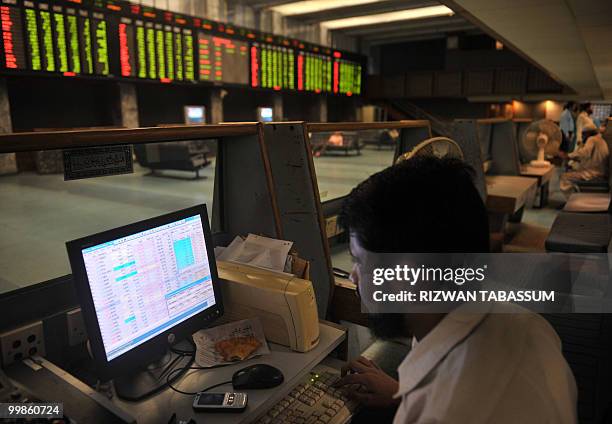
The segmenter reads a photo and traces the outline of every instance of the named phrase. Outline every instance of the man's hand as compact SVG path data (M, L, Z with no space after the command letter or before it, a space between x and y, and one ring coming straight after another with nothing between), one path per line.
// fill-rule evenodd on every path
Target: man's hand
M364 357L360 357L341 369L343 377L336 383L336 387L343 387L348 391L348 395L363 404L369 407L387 407L399 404L400 399L393 399L393 395L397 393L399 386L398 382L383 371L373 362Z

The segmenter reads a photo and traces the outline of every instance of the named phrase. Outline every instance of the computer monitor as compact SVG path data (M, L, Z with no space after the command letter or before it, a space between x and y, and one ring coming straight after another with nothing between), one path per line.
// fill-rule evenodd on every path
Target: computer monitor
M166 386L166 365L172 361L171 346L184 339L190 340L191 335L223 314L223 309L206 205L193 207L68 242L67 247L74 281L84 318L98 377L104 380L114 378L117 394L123 398L133 400L142 398ZM185 368L194 360L192 355L188 358L175 358L175 370L181 362ZM182 373L174 372L175 380Z
M263 122L272 122L273 120L273 108L269 107L258 107L257 109L258 117L258 121Z
M184 114L185 124L206 124L206 111L205 106L196 106L192 105L190 106L184 106Z

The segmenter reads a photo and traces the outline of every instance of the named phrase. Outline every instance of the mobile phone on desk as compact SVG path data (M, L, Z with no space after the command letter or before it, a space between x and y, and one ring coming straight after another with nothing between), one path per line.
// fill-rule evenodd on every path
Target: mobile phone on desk
M247 405L247 394L245 393L225 392L227 393L199 393L195 395L193 405L194 410L202 412L243 412Z

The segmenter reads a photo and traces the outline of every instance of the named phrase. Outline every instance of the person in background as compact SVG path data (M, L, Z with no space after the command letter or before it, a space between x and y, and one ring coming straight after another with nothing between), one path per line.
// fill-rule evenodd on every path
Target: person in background
M565 152L569 152L573 151L573 140L575 133L575 128L574 113L576 108L576 104L572 101L570 101L565 104L564 109L560 117L560 127L563 136L562 143L560 148Z
M342 146L344 142L343 138L343 134L341 132L335 131L329 138L327 144L333 146Z
M349 363L343 370L344 376L336 385L348 388L349 394L367 407L363 411L375 411L374 416L361 422L384 424L386 411L394 412L393 424L427 424L442 423L465 424L538 424L543 423L576 424L577 388L572 372L562 354L560 338L545 319L516 305L500 303L480 313L467 310L461 305L447 313L421 312L368 314L369 327L376 336L389 339L412 338L413 346L398 368L399 382L388 375L372 361L362 357ZM356 262L350 275L360 293L366 293L373 283L362 270L369 256L381 253L489 252L489 230L486 208L473 182L473 171L462 160L415 157L390 167L370 177L355 188L344 202L339 223L349 234L351 254Z
M597 178L607 178L609 174L609 150L608 145L595 125L591 123L583 127L582 138L587 141L573 152L566 156L571 160L570 165L575 169L561 175L560 180L560 189L567 199L573 193L577 191L577 182L584 181L588 181Z
M580 111L576 120L576 139L577 143L576 147L581 147L583 140L583 132L585 127L589 126L596 127L591 117L593 112L591 103L584 103L580 105Z
M337 131L332 133L326 141L318 145L313 147L313 153L315 157L319 157L325 153L328 145L335 146L342 146L344 142L343 138L343 134Z

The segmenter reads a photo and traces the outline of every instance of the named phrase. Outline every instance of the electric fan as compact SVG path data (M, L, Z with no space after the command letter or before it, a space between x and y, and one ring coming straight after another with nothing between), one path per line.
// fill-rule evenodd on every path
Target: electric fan
M397 163L410 159L417 156L433 156L439 158L454 158L463 160L463 154L459 145L454 141L446 137L434 137L423 141L416 146L411 150L399 156L396 162Z
M533 123L524 131L521 141L520 148L523 161L530 161L530 165L537 167L547 167L552 164L546 160L546 155L551 156L558 152L561 142L562 136L560 128L551 120L544 119Z

